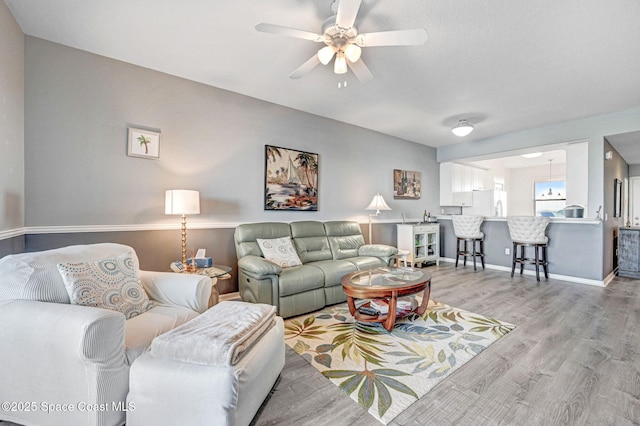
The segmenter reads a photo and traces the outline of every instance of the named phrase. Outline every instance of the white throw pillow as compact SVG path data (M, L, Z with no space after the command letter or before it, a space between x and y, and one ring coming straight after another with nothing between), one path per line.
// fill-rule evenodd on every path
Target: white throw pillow
M265 259L274 263L284 268L289 267L303 265L297 253L294 248L290 237L281 237L283 238L267 239L263 239L257 238L256 240Z
M76 263L63 263L57 265L64 282L72 304L108 309L120 312L128 319L145 312L155 306L148 297L138 278L138 265L130 252L118 256L99 260Z

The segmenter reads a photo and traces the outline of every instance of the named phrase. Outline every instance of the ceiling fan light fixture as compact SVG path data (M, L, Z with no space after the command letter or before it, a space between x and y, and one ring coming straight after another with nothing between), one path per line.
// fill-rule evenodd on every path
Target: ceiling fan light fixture
M354 44L350 44L346 47L345 51L345 55L348 60L353 63L358 61L360 59L361 55L361 48L358 46Z
M334 65L334 73L337 74L343 74L347 73L347 65L346 60L344 55L340 51L336 57Z
M458 122L451 130L453 134L459 137L463 137L468 135L469 134L474 130L474 126L469 123L466 119L460 119Z
M323 65L327 65L331 60L336 52L332 46L325 46L317 52L317 55L319 60Z

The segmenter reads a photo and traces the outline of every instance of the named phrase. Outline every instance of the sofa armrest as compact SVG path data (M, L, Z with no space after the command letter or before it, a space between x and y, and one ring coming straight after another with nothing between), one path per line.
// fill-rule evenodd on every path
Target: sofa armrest
M144 287L150 298L162 304L182 306L201 313L208 309L208 304L212 289L211 280L208 276L195 274L151 271L144 271L140 270L139 276Z
M0 306L0 382L11 386L0 386L0 401L31 401L53 403L85 403L89 406L125 401L128 385L128 367L125 357L125 318L123 314L108 310L69 304L51 303L28 300L3 301ZM7 412L3 414L22 424L87 424L90 420L96 424L122 424L125 415L121 412L97 413L75 412L44 412L39 404L36 411Z
M358 250L358 256L372 256L387 259L394 255L398 253L398 248L382 244L368 244L361 246Z
M280 275L282 268L272 262L268 261L261 257L252 255L241 257L238 261L238 268L242 269L247 274L257 279L262 279L274 275Z

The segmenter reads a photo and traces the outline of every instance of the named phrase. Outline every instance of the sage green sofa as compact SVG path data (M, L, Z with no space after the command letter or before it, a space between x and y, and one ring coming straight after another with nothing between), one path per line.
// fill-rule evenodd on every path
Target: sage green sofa
M234 238L238 262L238 274L239 292L243 301L257 303L266 303L276 306L279 315L286 318L322 309L324 306L347 301L341 285L341 278L346 274L359 270L388 265L391 259L398 252L395 247L378 244L365 244L359 223L350 221L301 221L291 223L273 222L242 224L235 229ZM264 259L256 239L267 239L287 237L291 237L295 249L303 264L299 266L284 268Z

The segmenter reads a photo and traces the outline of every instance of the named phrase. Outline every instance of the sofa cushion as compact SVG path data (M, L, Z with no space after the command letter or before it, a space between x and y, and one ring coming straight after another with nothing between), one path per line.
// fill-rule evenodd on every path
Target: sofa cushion
M322 288L324 285L324 274L320 269L310 266L303 265L295 267L283 269L278 281L280 297L299 293L315 289Z
M185 307L168 305L156 305L153 308L142 314L127 320L125 324L125 353L127 365L131 365L135 359L147 350L154 338L196 317L198 313Z
M302 262L305 263L332 259L332 254L323 223L316 221L302 221L290 223L292 236L294 240L295 246Z
M301 265L302 263L292 243L291 238L287 236L287 237L268 239L257 238L257 242L265 259L283 268L297 266Z
M325 287L340 285L342 277L347 274L358 270L354 263L344 260L324 260L326 261L311 262L306 265L318 268L323 272L325 281Z
M81 245L71 246L45 251L8 255L0 260L0 274L2 281L0 288L0 300L6 300L19 299L58 303L71 303L61 275L57 268L57 263L76 262L81 262L119 255L130 251L134 259L138 262L135 252L131 247L125 245L110 243L100 243L102 244Z
M153 307L153 303L149 299L138 277L138 264L130 252L121 255L104 259L77 263L62 263L57 265L59 271L62 276L72 304L94 307L112 310L122 313L128 319L145 312Z
M325 222L324 225L334 259L346 259L358 256L358 250L365 242L358 223L349 221L334 221L330 222Z

